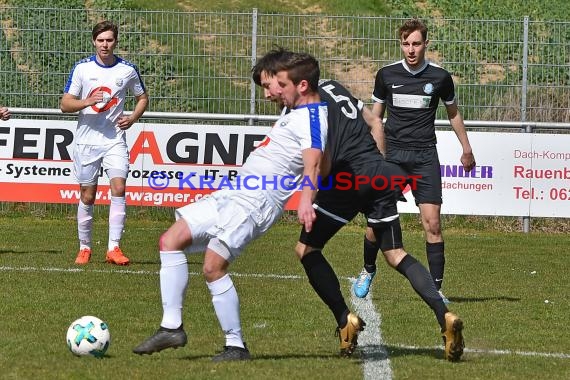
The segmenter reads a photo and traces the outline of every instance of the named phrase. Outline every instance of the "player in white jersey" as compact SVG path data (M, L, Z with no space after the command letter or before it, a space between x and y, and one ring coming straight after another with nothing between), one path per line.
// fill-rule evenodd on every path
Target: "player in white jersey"
M118 27L110 21L104 21L95 25L92 31L92 43L96 50L95 54L76 63L69 76L61 101L60 107L63 113L79 112L73 155L75 177L80 186L80 198L77 215L78 231L80 247L75 263L80 265L89 263L92 251L91 240L92 231L93 209L96 198L98 178L101 166L109 178L111 190L109 218L109 235L106 261L118 265L127 265L130 261L122 252L119 245L124 227L126 215L125 188L129 167L129 154L124 133L142 116L148 104L148 96L136 66L113 53L118 41ZM134 95L136 104L132 113L128 117L123 113L128 91Z
M293 54L278 74L281 100L291 109L290 113L279 118L267 136L249 156L240 171L240 175L254 180L238 190L227 188L214 192L211 196L177 210L177 220L161 237L159 242L161 266L160 279L163 315L158 331L132 350L138 354L150 354L169 348L184 346L188 341L182 325L182 306L188 282L188 267L186 253L205 251L203 270L216 315L225 336L224 351L213 357L213 361L246 360L251 357L242 337L238 294L227 271L231 262L238 257L247 243L260 236L280 218L285 203L296 189L302 184L301 196L297 212L299 220L310 231L316 216L312 204L316 191L321 161L327 138L327 108L321 101L318 93L319 63L309 54Z
M10 119L11 115L11 114L8 108L3 106L0 106L0 120L6 121Z

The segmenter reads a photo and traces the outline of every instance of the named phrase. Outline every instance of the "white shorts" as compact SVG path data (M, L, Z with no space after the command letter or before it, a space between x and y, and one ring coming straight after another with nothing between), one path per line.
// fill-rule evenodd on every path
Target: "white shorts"
M97 184L100 170L102 166L109 178L119 177L123 178L127 178L129 167L129 153L126 143L122 141L112 145L75 145L73 152L73 164L74 162L73 172L76 180L79 184L88 185L93 185Z
M184 250L188 253L203 252L212 238L217 238L225 245L229 252L229 257L222 252L218 252L227 260L231 262L240 255L242 251L248 243L265 233L279 218L283 212L282 207L269 198L261 191L244 191L224 189L215 192L208 197L203 198L196 202L177 209L176 214L177 219L182 218L188 223L192 236L192 244Z

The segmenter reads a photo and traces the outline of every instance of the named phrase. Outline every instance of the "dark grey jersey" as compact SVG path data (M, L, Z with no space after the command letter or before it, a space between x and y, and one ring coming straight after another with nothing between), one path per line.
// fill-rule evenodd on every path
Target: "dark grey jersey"
M343 170L357 173L363 164L380 159L381 155L378 150L369 128L364 119L361 111L364 105L361 101L357 99L343 86L338 82L330 80L319 84L319 94L322 101L327 103L328 109L328 129L327 149L335 172Z
M440 100L449 105L455 101L454 83L450 74L442 68L428 61L417 71L411 71L404 61L402 60L381 68L376 75L372 99L386 105L387 117L384 129L387 146L403 149L422 149L436 144L435 125L436 111Z

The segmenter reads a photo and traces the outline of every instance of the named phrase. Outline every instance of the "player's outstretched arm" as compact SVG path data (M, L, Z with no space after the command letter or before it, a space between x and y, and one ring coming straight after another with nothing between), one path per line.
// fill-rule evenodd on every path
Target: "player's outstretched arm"
M313 223L316 218L316 214L313 207L313 203L318 187L318 182L319 170L322 157L322 152L318 149L313 148L303 149L302 155L304 165L304 169L302 181L303 186L301 191L301 195L298 208L297 210L299 222L304 225L307 232L311 231Z
M362 114L365 121L369 127L372 135L381 154L385 156L386 150L384 132L382 120L379 116L372 111L365 105L362 109Z
M446 106L448 117L451 125L462 147L463 152L460 160L463 166L465 171L469 172L475 167L476 163L468 137L463 119L459 111L456 103Z

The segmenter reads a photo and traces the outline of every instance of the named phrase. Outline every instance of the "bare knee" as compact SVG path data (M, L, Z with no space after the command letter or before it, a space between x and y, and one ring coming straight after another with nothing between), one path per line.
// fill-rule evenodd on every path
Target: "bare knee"
M429 242L435 242L441 240L441 228L440 209L440 205L432 204L420 204L420 210L422 221L423 226L426 236L426 240Z
M425 232L431 235L437 236L441 235L441 228L440 219L438 218L431 218L426 220L424 224Z
M295 247L295 253L299 260L302 260L304 256L311 252L315 250L316 249L312 247L300 242L298 242Z
M393 249L384 251L383 254L387 263L388 263L391 267L396 268L398 265L407 254L404 250L403 248L396 248L398 249Z
M95 203L96 197L96 191L94 186L83 186L83 184L80 188L80 198L82 203L86 205L92 205Z
M373 243L376 242L376 238L374 232L374 231L371 227L367 227L365 232L365 236L367 240Z
M202 270L204 277L205 278L207 282L212 282L222 277L224 273L221 270L220 266L214 264L210 262L205 261L203 264Z
M226 274L229 263L227 260L211 249L207 249L204 259L202 270L204 276L207 282L212 282L217 280L221 278Z
M169 231L166 231L160 236L159 241L159 250L162 251L170 251L174 250L173 245L174 247L173 240Z
M119 185L115 185L112 190L112 195L114 196L121 197L125 196L125 185L123 184L117 184Z
M181 251L188 247L192 244L192 235L190 230L187 224L183 219L179 219L165 232L160 236L159 241L159 249L162 251Z
M88 194L86 194L81 196L81 202L85 205L93 205L95 202L96 197L94 195Z

